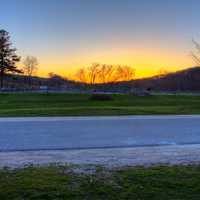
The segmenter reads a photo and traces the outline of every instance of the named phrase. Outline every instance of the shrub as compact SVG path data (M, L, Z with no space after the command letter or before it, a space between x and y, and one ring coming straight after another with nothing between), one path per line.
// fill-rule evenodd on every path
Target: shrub
M89 98L89 100L100 101L108 101L113 100L113 97L111 95L105 94L92 94Z

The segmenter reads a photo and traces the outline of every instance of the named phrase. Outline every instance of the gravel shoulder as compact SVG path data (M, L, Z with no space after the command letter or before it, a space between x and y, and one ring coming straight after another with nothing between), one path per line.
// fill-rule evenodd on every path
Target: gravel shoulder
M145 147L123 148L116 148L80 150L58 150L36 151L27 151L5 152L0 152L0 167L20 168L24 167L28 165L40 165L42 166L52 164L77 164L79 165L84 164L100 165L111 168L119 167L134 166L144 166L146 167L154 165L181 165L200 164L200 145L198 144L192 145L175 145L163 146Z

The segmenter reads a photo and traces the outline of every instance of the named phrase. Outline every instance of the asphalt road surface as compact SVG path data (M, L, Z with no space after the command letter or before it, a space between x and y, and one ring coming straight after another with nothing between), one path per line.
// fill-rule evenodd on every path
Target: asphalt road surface
M200 115L196 115L192 116L135 116L113 117L47 117L43 118L39 117L31 118L0 118L0 151L14 151L18 150L22 151L29 150L47 150L82 149L102 148L125 147L148 146L170 145L179 144L200 144Z

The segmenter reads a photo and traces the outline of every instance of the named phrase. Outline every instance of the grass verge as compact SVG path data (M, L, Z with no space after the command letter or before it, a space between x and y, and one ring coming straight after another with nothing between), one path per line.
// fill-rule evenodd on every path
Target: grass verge
M90 95L84 94L34 94L0 94L0 117L19 116L89 116L100 115L104 116L111 115L139 115L162 114L200 114L200 96L188 96L178 95L180 96L172 95L162 95L142 97L138 97L130 95L123 95L115 94L111 95L113 100L111 101L98 101L90 100Z
M51 166L49 167L28 167L24 169L11 170L5 169L0 170L0 200L22 200L20 199L34 200L71 199L81 200L83 199L100 200L104 199L113 200L131 199L129 200L140 199L144 200L148 199L157 200L163 199L161 200L200 200L200 166L176 166L170 167L166 166L152 167L147 169L143 168L133 168L121 169L113 171L106 170L99 167L93 168L92 173L76 173L67 166Z

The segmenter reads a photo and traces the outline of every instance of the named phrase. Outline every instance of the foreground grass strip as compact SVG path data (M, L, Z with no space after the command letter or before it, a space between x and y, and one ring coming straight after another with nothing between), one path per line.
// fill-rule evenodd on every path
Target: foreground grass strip
M37 94L32 93L30 94L0 94L0 117L19 116L89 116L100 115L104 116L113 115L139 115L162 114L200 114L200 96L184 96L168 95L140 97L129 95L125 95L115 94L111 95L113 100L109 101L98 101L90 100L90 95L84 94Z
M128 199L132 200L137 199L174 200L179 199L183 200L196 199L200 199L200 166L179 166L169 167L165 166L148 168L149 169L141 168L129 168L110 171L99 167L93 167L88 170L77 169L73 169L68 166L52 166L48 167L28 167L24 169L11 170L5 169L0 170L0 200L10 200L27 199L31 200L70 199L78 199L76 200L89 199L93 200L108 199L117 200Z

